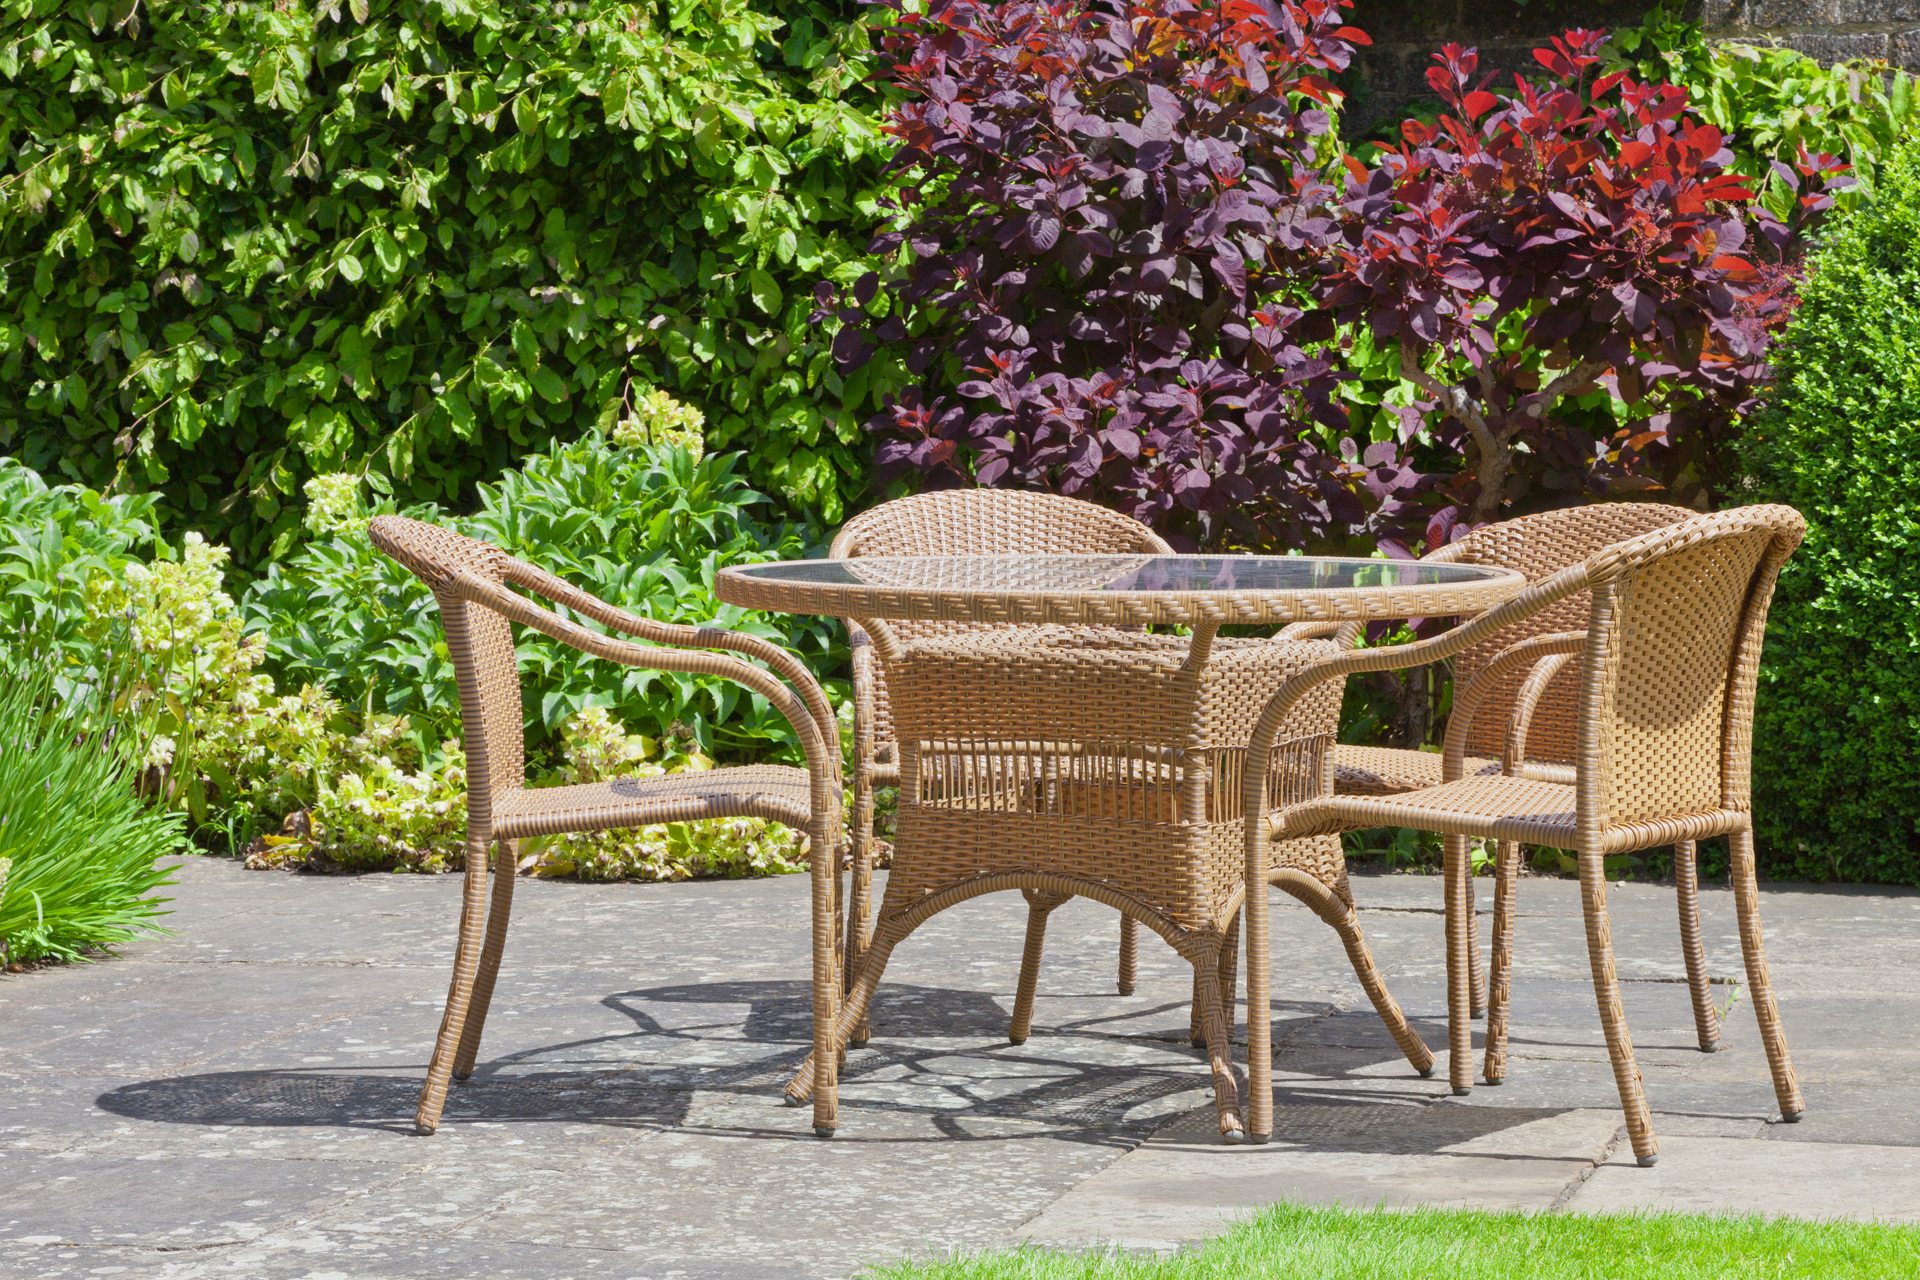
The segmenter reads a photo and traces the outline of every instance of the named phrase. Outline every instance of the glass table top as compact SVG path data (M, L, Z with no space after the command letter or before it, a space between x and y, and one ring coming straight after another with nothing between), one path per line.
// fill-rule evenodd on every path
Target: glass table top
M1526 579L1510 570L1460 564L1329 557L1106 554L883 557L785 562L724 568L715 578L715 594L728 603L764 610L864 618L1143 623L1197 621L1247 622L1445 616L1479 613L1518 594Z
M1107 555L871 557L843 560L806 560L737 567L727 572L752 580L815 586L879 587L908 590L967 591L1105 592L1316 591L1371 587L1461 585L1502 580L1509 571L1462 564L1299 556Z

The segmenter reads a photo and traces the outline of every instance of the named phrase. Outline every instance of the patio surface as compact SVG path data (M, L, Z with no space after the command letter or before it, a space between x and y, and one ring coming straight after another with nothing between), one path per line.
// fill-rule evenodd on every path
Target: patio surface
M1333 932L1275 894L1277 1139L1266 1147L1216 1145L1204 1062L1186 1043L1188 972L1157 940L1143 939L1139 994L1114 995L1115 916L1081 900L1054 913L1033 1039L1014 1049L1004 1039L1026 910L1012 894L984 898L938 917L897 952L876 1006L873 1046L849 1055L839 1137L823 1143L777 1095L808 1041L806 879L648 886L525 882L478 1074L454 1091L439 1135L412 1137L409 1119L443 995L459 886L457 877L292 877L195 857L182 868L175 937L132 946L123 959L0 978L0 1276L685 1278L849 1276L870 1260L1028 1240L1166 1248L1212 1233L1236 1213L1277 1199L1600 1211L1655 1207L1920 1219L1920 893L1768 887L1763 902L1776 989L1810 1110L1800 1125L1780 1125L1742 978L1730 894L1703 892L1710 965L1731 1016L1722 1053L1695 1050L1670 889L1630 884L1611 893L1626 1003L1663 1149L1656 1169L1633 1167L1591 996L1575 883L1522 882L1509 1083L1455 1100L1445 1086L1440 881L1427 877L1357 878L1364 925L1393 990L1443 1060L1431 1081L1406 1068L1360 993Z

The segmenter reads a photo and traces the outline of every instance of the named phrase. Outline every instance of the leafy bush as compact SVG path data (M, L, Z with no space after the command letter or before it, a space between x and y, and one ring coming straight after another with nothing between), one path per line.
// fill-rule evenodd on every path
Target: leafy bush
M190 0L159 6L8 0L0 6L0 138L0 447L41 471L102 488L117 477L163 495L158 513L230 546L249 573L299 540L301 486L313 474L373 469L405 506L431 500L458 506L533 447L618 421L650 385L666 385L706 414L714 447L752 441L749 472L783 502L834 522L865 481L858 424L887 388L883 369L841 381L808 319L812 280L860 275L886 143L871 118L868 31L833 0L687 0L495 6L459 0Z
M911 96L886 125L900 140L907 231L882 234L873 247L891 255L905 245L904 271L890 282L894 315L866 326L879 277L866 278L837 309L836 355L859 368L879 343L907 354L907 369L925 380L874 418L882 470L915 469L931 482L1036 487L1095 498L1189 541L1317 536L1366 516L1350 470L1318 437L1344 428L1327 362L1304 353L1299 294L1335 231L1325 213L1334 193L1319 173L1338 95L1322 73L1343 70L1361 33L1339 25L1339 2L1131 0L1108 9L1070 0L949 0L916 14L903 0L887 0L900 17L885 37L897 86ZM946 404L948 390L980 407Z
M12 458L0 457L0 642L44 654L58 653L79 662L93 647L84 635L87 618L86 583L120 574L143 554L161 550L154 523L155 494L107 496L79 485L48 486L41 477Z
M1755 729L1755 811L1769 867L1779 877L1872 880L1920 884L1920 780L1912 766L1920 740L1920 472L1920 226L1920 142L1908 139L1888 156L1877 200L1835 220L1826 245L1811 258L1801 303L1774 357L1780 373L1776 403L1751 426L1747 454L1755 476L1753 498L1789 503L1804 512L1809 537L1782 575L1770 623Z
M836 625L826 620L752 614L720 603L710 594L713 575L722 566L808 555L816 536L796 526L763 524L752 513L769 505L736 474L741 454L697 456L677 445L620 449L593 435L534 456L480 491L480 512L461 520L429 507L408 512L493 543L641 616L742 629L797 651L820 671L838 669L845 642ZM329 539L315 539L252 585L244 601L249 629L264 633L268 666L285 689L312 683L359 712L410 715L421 752L459 734L458 697L432 596L411 573L373 548L364 531L366 508L335 516L345 527ZM604 707L635 730L659 739L685 734L703 751L732 758L761 758L797 751L789 726L762 699L718 678L624 668L530 633L521 638L520 661L532 749L558 756L560 727L584 707Z
M80 957L90 948L109 947L158 930L153 922L168 900L151 895L171 881L161 859L184 850L180 815L147 805L134 791L142 744L95 690L60 697L49 672L19 665L26 655L16 650L0 669L0 828L0 937L10 961Z
M1904 132L1913 125L1920 102L1912 75L1881 63L1853 62L1828 66L1791 49L1706 39L1701 27L1656 7L1636 26L1615 31L1605 52L1611 64L1629 68L1643 80L1668 81L1688 90L1690 105L1706 122L1721 130L1735 157L1732 169L1757 176L1769 175L1772 161L1791 163L1802 153L1833 153L1848 164L1859 185L1838 195L1839 208L1850 208L1875 196L1882 165ZM1768 182L1760 194L1761 203L1785 220L1792 195L1785 180Z
M1792 275L1780 265L1797 233L1832 202L1826 186L1847 183L1833 157L1816 157L1789 171L1798 218L1792 227L1753 207L1749 179L1731 171L1722 133L1690 114L1685 90L1603 70L1599 32L1571 31L1534 55L1548 74L1543 84L1520 80L1510 96L1486 91L1474 51L1448 44L1427 76L1448 109L1433 123L1405 122L1402 143L1348 183L1340 266L1322 281L1323 299L1347 324L1368 324L1375 344L1398 346L1404 376L1430 395L1432 441L1462 454L1467 465L1442 478L1441 507L1424 530L1388 530L1404 545L1416 531L1441 544L1461 528L1497 518L1541 487L1557 498L1663 488L1683 502L1712 488L1715 449L1766 380L1767 326L1791 299ZM1565 417L1562 402L1605 391L1617 426L1604 445Z

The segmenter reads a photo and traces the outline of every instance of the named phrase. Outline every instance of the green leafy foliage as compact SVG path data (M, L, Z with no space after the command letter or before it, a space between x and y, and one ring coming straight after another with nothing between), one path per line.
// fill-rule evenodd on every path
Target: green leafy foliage
M1669 81L1688 90L1690 105L1702 118L1725 133L1735 154L1734 171L1765 176L1773 159L1791 164L1799 152L1830 153L1846 161L1859 185L1837 197L1837 205L1847 209L1874 198L1882 166L1902 134L1914 124L1920 101L1912 75L1877 63L1853 62L1827 66L1792 49L1705 39L1701 26L1656 7L1637 26L1616 31L1608 47L1613 60L1644 79ZM1792 198L1783 181L1769 183L1760 201L1785 220Z
M0 935L11 961L79 957L91 948L116 945L154 928L166 900L151 895L170 880L159 860L183 850L181 817L146 803L134 792L139 749L120 719L106 712L97 698L59 695L50 671L23 666L24 653L15 651L0 668L0 798Z
M39 475L10 458L0 457L0 639L24 650L61 654L76 662L93 649L83 633L87 619L85 589L87 582L119 575L144 552L160 548L153 521L156 494L106 496L80 485L49 486Z
M1755 498L1789 503L1802 511L1810 524L1807 540L1783 573L1771 618L1754 734L1756 818L1769 866L1780 877L1920 882L1920 780L1912 766L1920 738L1920 411L1920 156L1920 141L1908 140L1890 153L1877 200L1832 223L1828 244L1811 258L1802 301L1775 357L1779 373L1776 402L1750 429L1747 451Z
M754 513L771 505L738 475L739 454L698 456L679 446L612 447L597 435L541 453L480 490L480 511L461 520L434 509L412 509L409 514L453 527L547 568L595 595L645 617L684 623L708 623L746 631L796 651L818 670L836 670L845 655L838 627L824 620L752 614L718 602L711 594L712 575L722 566L816 555L817 536L796 525L763 523ZM267 636L268 664L286 689L312 683L362 711L410 715L424 748L459 734L458 699L438 617L425 586L367 541L363 513L338 537L312 541L253 585L244 601L249 626ZM712 677L633 669L588 656L533 633L522 633L519 655L531 747L557 754L560 726L585 707L605 707L632 730L660 738L683 734L711 755L754 759L797 751L789 726L759 696Z
M435 500L455 507L533 448L622 420L636 396L663 385L705 414L711 448L752 439L751 477L789 507L836 522L865 479L858 423L877 406L887 370L840 380L808 318L812 281L860 275L888 144L875 128L865 22L829 0L683 0L496 6L461 0L187 0L162 7L9 0L0 6L0 447L39 470L103 489L114 480L162 495L155 514L200 529L249 571L289 553L300 536L301 487L314 473L365 473L406 505Z

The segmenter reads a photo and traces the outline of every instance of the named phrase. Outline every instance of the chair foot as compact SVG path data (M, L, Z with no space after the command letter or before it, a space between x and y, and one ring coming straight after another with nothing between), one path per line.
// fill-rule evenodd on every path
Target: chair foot
M1708 1054L1719 1052L1724 1047L1722 1041L1716 1040L1710 1043L1701 1044L1699 1047L1700 1052Z
M1652 1167L1657 1164L1659 1158L1658 1153L1655 1153L1637 1157L1637 1162L1640 1167Z
M809 1096L798 1095L785 1092L782 1096L783 1104L790 1108L798 1108L809 1104L811 1100Z
M1129 984L1117 984L1117 991L1120 996L1130 996L1134 994L1136 990L1136 986Z
M467 1082L471 1077L471 1072L465 1072L455 1071L452 1075L452 1080L456 1082Z
M436 1132L437 1126L433 1125L429 1125L416 1121L414 1125L414 1131L417 1136L431 1136Z
M1229 1129L1222 1132L1221 1141L1227 1145L1240 1145L1245 1139L1245 1131L1238 1129Z
M1417 1075L1423 1079L1431 1079L1434 1073L1434 1067L1431 1065L1424 1069L1418 1070Z
M1247 1140L1253 1144L1258 1145L1267 1145L1271 1140L1271 1134L1266 1134L1253 1133L1247 1135Z
M1206 1051L1208 1048L1207 1042L1203 1039L1190 1039L1191 1047L1197 1050Z
M1028 1037L1015 1037L1009 1036L1008 1041L1009 1045L1014 1047L1023 1046L1027 1041Z
M1472 1086L1464 1086L1456 1085L1452 1087L1452 1092L1454 1096L1468 1096L1472 1091Z
M1803 1118L1804 1112L1800 1111L1787 1112L1783 1111L1781 1115L1781 1119L1783 1123L1792 1124L1797 1123Z
M1482 1083L1486 1086L1491 1087L1498 1087L1504 1085L1504 1077L1493 1077L1483 1077Z
M847 1041L846 1048L851 1049L858 1049L867 1047L870 1042L866 1039L851 1039Z
M816 1124L812 1127L816 1137L823 1139L829 1139L834 1135L837 1126Z

